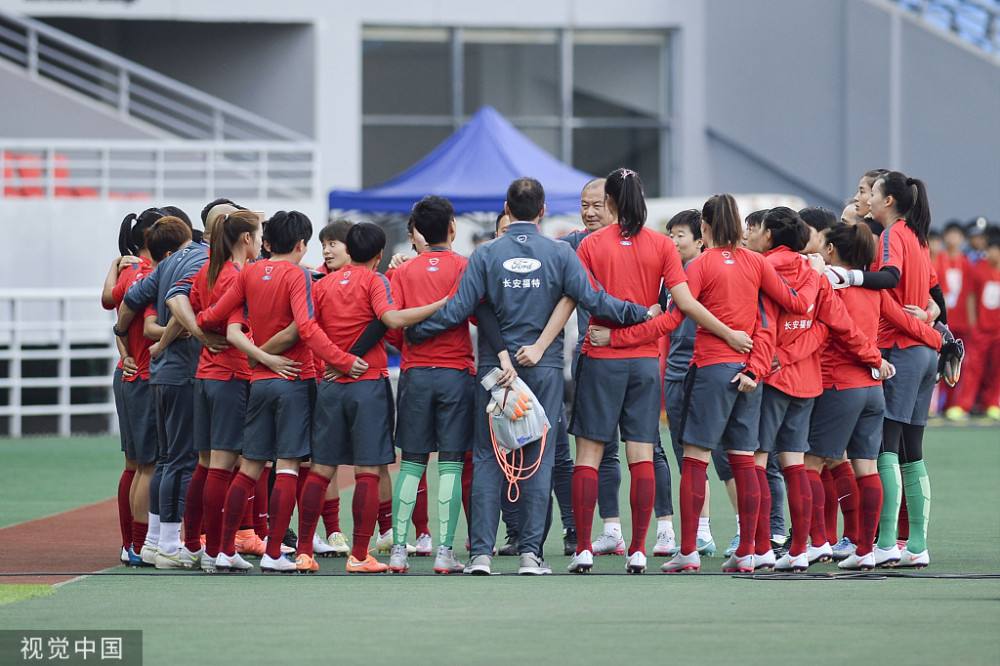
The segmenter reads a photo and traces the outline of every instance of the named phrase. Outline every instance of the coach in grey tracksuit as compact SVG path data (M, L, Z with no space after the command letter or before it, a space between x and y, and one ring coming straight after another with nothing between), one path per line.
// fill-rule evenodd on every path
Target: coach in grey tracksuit
M158 427L158 455L157 470L160 474L159 486L151 482L150 507L159 507L160 523L180 523L183 513L183 503L188 483L197 461L193 446L192 428L193 418L193 384L201 347L199 341L192 337L177 338L157 357L150 361L150 383L153 387ZM208 258L207 248L201 243L191 242L161 262L149 276L133 285L124 297L124 304L139 317L147 305L155 302L158 325L166 326L172 316L166 301L177 295L189 296L193 278Z
M627 326L647 319L647 307L613 298L602 290L595 290L575 253L568 244L542 236L537 225L544 212L544 191L536 180L524 178L516 180L508 189L506 209L515 221L501 238L480 246L472 255L454 298L432 317L407 331L413 343L423 341L465 321L484 297L497 314L503 337L513 358L519 347L532 344L542 331L558 301L566 294L600 317ZM472 513L477 519L471 527L471 556L492 555L499 520L501 488L505 489L504 477L494 457L485 411L490 396L477 381ZM520 483L520 553L527 554L541 558L542 538L551 489L551 474L555 447L553 442L546 445L541 465L533 477ZM528 384L545 409L554 433L562 416L563 380L562 332L534 367L518 369L520 378ZM497 357L480 348L479 380L498 364ZM538 441L524 447L525 466L538 460L540 445Z

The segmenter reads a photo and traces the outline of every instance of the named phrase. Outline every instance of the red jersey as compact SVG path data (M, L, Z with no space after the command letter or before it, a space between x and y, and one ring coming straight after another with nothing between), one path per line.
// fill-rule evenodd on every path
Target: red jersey
M239 276L221 298L197 316L197 324L204 329L220 331L225 328L234 310L246 309L246 317L257 341L262 344L294 322L298 328L299 340L282 355L301 364L300 379L315 379L315 371L310 350L342 372L349 372L356 357L332 343L313 318L313 300L312 279L309 270L289 262L266 259L254 262L239 272ZM263 364L259 364L251 371L251 381L280 378Z
M891 297L901 306L914 305L923 309L927 307L930 288L937 282L931 262L928 248L920 244L915 234L903 220L898 220L882 233L873 270L880 270L886 267L894 267L899 271L900 277L898 285L889 291ZM879 347L885 349L895 347L906 348L923 344L904 332L894 327L887 319L883 318L879 325L878 340Z
M372 320L379 319L387 312L398 309L393 301L388 279L382 274L357 265L348 265L315 283L316 322L333 343L347 350L355 343ZM356 380L345 375L335 380L340 383L376 379L388 377L388 361L384 345L380 343L372 347L363 357L370 367Z
M621 299L648 306L658 303L661 286L668 290L688 280L675 244L665 235L644 228L633 237L623 237L619 224L613 224L586 235L578 249L578 256L591 277L611 295ZM581 353L593 358L634 358L659 356L656 339L630 348L592 347L589 338L585 338ZM612 324L591 317L590 324L617 327Z
M233 346L217 354L212 353L204 346L201 351L195 377L199 379L224 380L236 379L249 380L251 375L247 357ZM208 274L210 262L206 262L193 278L190 296L190 302L195 313L202 311L218 301L239 277L240 269L231 261L227 261L222 267L210 293L208 289ZM236 323L245 324L242 311L237 308L230 315L227 324Z
M985 258L973 267L973 286L975 290L977 305L976 310L977 316L976 329L995 337L1000 337L1000 268L993 265Z
M431 247L427 251L404 263L394 271L391 277L391 291L397 307L403 309L427 305L454 293L468 262L466 258L447 249ZM468 324L461 324L432 339L415 345L402 338L402 371L414 367L436 367L456 369L475 373L475 365Z
M969 329L968 297L972 280L972 266L964 253L960 253L957 257L952 257L946 252L940 252L934 260L934 268L940 282L947 309L948 325L954 331L964 332Z
M123 377L123 381L134 381L138 379L148 380L150 375L149 370L150 358L149 349L154 342L144 336L144 326L145 316L137 313L129 326L126 346L128 353L134 360L139 369L137 373L127 377ZM147 258L140 258L140 263L130 265L121 271L112 293L112 299L116 308L120 306L129 288L152 272L152 264ZM120 359L117 368L123 367Z

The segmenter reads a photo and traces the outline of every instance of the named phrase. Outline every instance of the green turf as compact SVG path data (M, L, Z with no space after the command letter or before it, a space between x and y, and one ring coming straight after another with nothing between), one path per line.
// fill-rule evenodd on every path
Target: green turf
M32 598L48 596L54 593L54 589L51 585L45 584L12 584L8 585L0 585L0 605L7 604Z
M834 663L855 660L871 662L1000 664L1000 580L744 580L723 576L555 576L540 579L503 576L488 578L413 576L352 577L156 575L93 576L59 588L53 596L0 606L0 628L144 629L146 664L217 663L238 654L240 663L334 662L399 663L403 661L454 663L626 663L683 660L711 663L770 664L777 660ZM993 429L941 429L929 431L926 451L934 495L930 542L933 565L927 572L1000 572L1000 487L994 481L1000 466L1000 431ZM721 547L730 537L735 522L720 484L713 479L713 530ZM548 558L558 574L566 565L554 530L547 545ZM597 572L621 572L622 558L598 558ZM342 572L343 560L320 560L324 572ZM507 573L517 568L514 559L496 558L497 569ZM430 560L411 558L414 573L429 571ZM343 502L343 529L350 530L350 502ZM705 559L705 571L717 571L721 558ZM622 509L627 512L628 473L624 474ZM112 448L108 440L98 440L97 449ZM108 486L114 491L116 463ZM437 474L430 474L432 498Z

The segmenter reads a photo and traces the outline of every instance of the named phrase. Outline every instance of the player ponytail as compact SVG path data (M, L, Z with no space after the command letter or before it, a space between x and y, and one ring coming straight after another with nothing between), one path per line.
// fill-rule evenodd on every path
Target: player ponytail
M625 168L619 168L609 174L605 181L605 193L614 203L618 216L618 223L623 237L634 237L643 229L647 216L647 210L642 182L639 176L635 171Z
M129 255L137 256L140 250L146 249L145 232L161 218L167 215L159 208L149 208L138 214L131 213L124 218L120 224L118 245L121 256Z
M904 217L907 225L914 233L922 246L927 246L927 238L931 222L931 217L925 184L920 180L915 178L910 178L898 171L891 171L879 177L876 181L880 185L883 195L893 197L897 214Z
M825 232L826 242L834 246L840 259L851 269L866 270L874 262L877 250L875 237L865 225L838 224L831 227Z
M244 233L255 234L260 224L256 214L248 211L238 211L233 213L225 214L217 220L211 237L211 247L208 272L208 287L209 293L213 289L219 275L226 262L232 259L233 249Z
M771 232L772 247L784 246L795 252L801 252L809 242L810 231L798 213L788 207L780 206L771 209L766 212L762 221L764 229Z
M742 238L742 225L735 199L729 194L718 194L709 198L704 205L702 211L702 221L711 229L712 241L712 247L726 247L731 249L737 247Z

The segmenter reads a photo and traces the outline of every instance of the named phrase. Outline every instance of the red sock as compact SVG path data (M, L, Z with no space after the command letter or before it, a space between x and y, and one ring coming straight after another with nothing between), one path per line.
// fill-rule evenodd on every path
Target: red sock
M223 510L229 485L233 475L229 469L223 469L209 468L204 486L203 497L203 524L206 537L206 554L211 557L217 556L221 547L223 524ZM251 505L250 501L245 504Z
M249 476L242 472L238 472L229 486L226 496L223 513L222 530L222 536L220 546L220 553L232 556L236 553L235 537L244 508L257 482Z
M132 524L132 548L134 553L139 554L145 541L148 529L148 523L134 520Z
M629 555L638 552L646 553L646 539L653 510L656 488L653 461L643 461L628 465L631 477L630 492L630 502L632 513L632 538L628 551Z
M859 556L871 553L880 516L883 500L883 489L878 473L857 478L860 500L859 539L856 543L856 552Z
M268 534L269 479L270 469L265 467L257 481L254 491L254 498L252 503L254 516L253 523L255 532L260 539L266 538Z
M461 481L462 487L462 500L467 522L470 523L470 506L473 471L473 460L472 451L466 453L464 461Z
M856 545L860 539L859 530L859 521L860 499L859 489L851 463L845 462L832 469L836 492L843 517L844 529L844 535Z
M809 534L813 547L818 547L827 541L827 537L825 523L825 498L824 485L819 472L812 470L808 470L807 475L809 480L812 497L812 520Z
M293 473L286 473L279 471L276 476L276 480L271 493L269 512L271 520L267 544L266 554L273 559L280 557L282 541L287 531L296 503L296 490L298 486L298 476Z
M330 480L314 472L310 472L305 482L302 486L302 492L299 497L299 505L298 554L313 555L313 539L323 506L325 494Z
M427 480L427 474L425 470L418 485L416 499L411 519L414 527L415 532L418 537L423 534L430 534L428 523L428 503Z
M380 534L384 534L392 528L392 499L378 502L378 508L377 521Z
M736 486L739 523L740 529L740 540L736 553L736 557L744 557L755 553L755 535L760 504L760 491L753 456L747 455L738 455L730 453L728 457Z
M127 549L132 543L132 528L133 518L131 510L130 497L130 491L133 479L135 474L135 470L124 469L119 480L117 495L118 510L121 535L123 547Z
M812 492L810 482L804 465L799 464L786 467L782 470L786 485L788 502L791 519L792 537L788 553L793 556L800 555L805 552L810 531L813 508Z
M770 517L772 505L772 498L769 486L767 482L766 467L755 466L761 497L755 536L755 554L764 555L771 549Z
M679 489L679 496L681 508L681 553L687 556L697 551L697 533L700 515L704 504L708 462L689 457L684 457L681 466L681 481ZM577 520L578 536L580 525Z
M340 532L339 514L340 508L340 499L339 496L332 499L325 500L323 504L322 516L327 537L336 532Z
M203 496L205 483L208 473L208 468L198 463L190 479L185 498L183 521L184 533L184 545L191 553L201 550L201 543L200 539L202 527L203 505Z
M572 477L571 495L574 517L577 529L577 554L581 553L586 550L593 551L592 538L592 530L593 518L598 496L598 470L592 467L580 465L575 465Z
M378 497L379 491L379 475L370 473L355 474L355 488L352 505L352 512L354 520L352 554L358 561L364 561L368 556L368 547L375 528L380 505Z
M909 536L909 527L908 510L904 493L902 500L898 517L897 540L902 541L907 541Z
M310 466L307 464L299 464L296 489L296 503L300 497L306 481L310 472Z
M838 542L837 531L837 511L839 506L836 485L833 475L829 468L824 467L820 476L824 492L824 514L825 540L832 545ZM822 545L814 543L813 545Z

